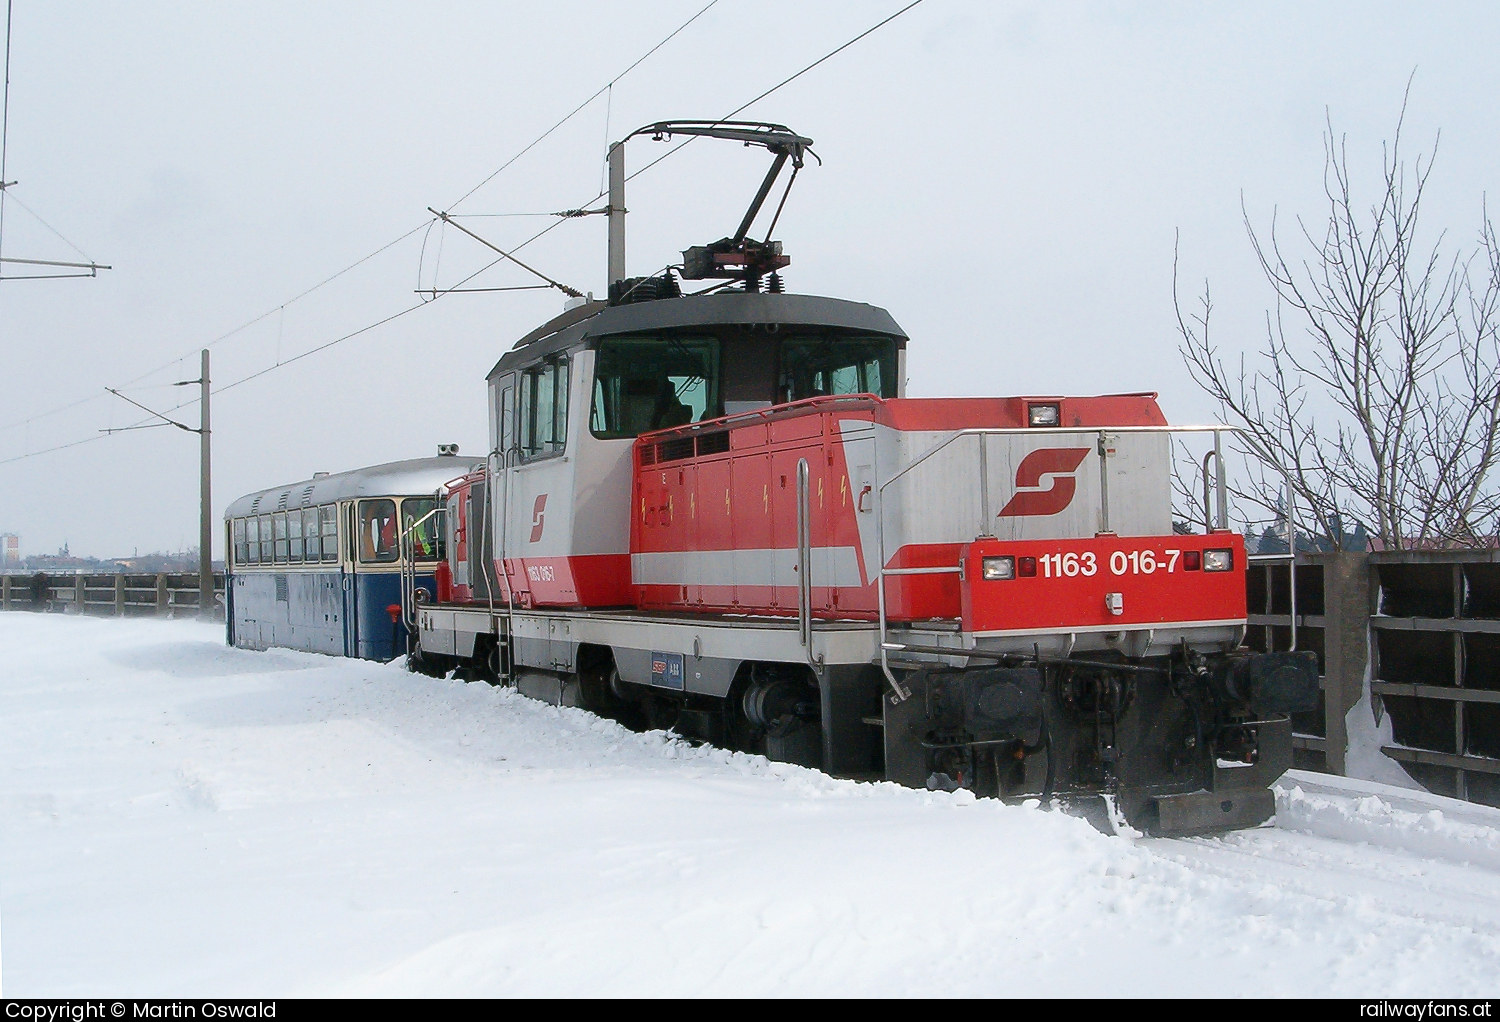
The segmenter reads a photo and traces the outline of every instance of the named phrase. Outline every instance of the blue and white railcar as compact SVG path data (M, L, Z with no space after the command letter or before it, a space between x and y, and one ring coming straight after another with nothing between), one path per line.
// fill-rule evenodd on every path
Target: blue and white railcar
M445 484L483 465L444 449L443 456L395 462L337 474L319 473L311 479L247 494L230 505L225 514L227 562L227 638L230 645L253 649L279 647L386 661L406 651L406 626L400 615L403 555L415 574L415 586L435 597L433 571L445 556L440 516L430 514L446 499Z

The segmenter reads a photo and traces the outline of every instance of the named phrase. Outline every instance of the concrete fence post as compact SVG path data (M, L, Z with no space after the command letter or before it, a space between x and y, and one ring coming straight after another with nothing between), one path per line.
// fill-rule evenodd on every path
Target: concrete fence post
M1368 656L1370 609L1370 565L1368 555L1362 552L1339 552L1328 556L1324 563L1325 621L1325 763L1330 773L1345 775L1348 738L1345 717L1362 696Z
M0 608L8 612L11 608L11 577L8 573L0 577Z
M125 612L126 590L124 573L117 573L114 577L114 615L123 617Z
M86 614L87 576L80 573L75 576L75 607L78 614Z
M157 616L167 616L169 607L169 596L167 584L167 576L163 573L158 573L155 578Z

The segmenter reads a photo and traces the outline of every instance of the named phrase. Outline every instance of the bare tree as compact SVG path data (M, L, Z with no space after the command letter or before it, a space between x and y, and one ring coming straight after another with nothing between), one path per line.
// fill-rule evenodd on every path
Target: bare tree
M1444 232L1428 245L1419 238L1419 221L1438 143L1408 164L1401 150L1405 104L1393 140L1384 147L1382 189L1368 206L1355 196L1344 137L1336 136L1330 119L1324 136L1327 221L1313 227L1298 217L1300 258L1284 250L1274 214L1263 236L1243 211L1247 233L1277 303L1266 315L1265 345L1253 367L1242 353L1236 372L1228 369L1210 332L1212 301L1207 282L1192 314L1183 312L1174 262L1174 297L1183 358L1196 380L1242 431L1237 442L1245 463L1234 488L1237 499L1279 516L1283 480L1287 480L1309 523L1334 549L1342 546L1347 528L1361 521L1388 548L1489 545L1500 531L1500 492L1489 480L1500 452L1500 246L1485 209L1477 240L1469 250L1449 252Z

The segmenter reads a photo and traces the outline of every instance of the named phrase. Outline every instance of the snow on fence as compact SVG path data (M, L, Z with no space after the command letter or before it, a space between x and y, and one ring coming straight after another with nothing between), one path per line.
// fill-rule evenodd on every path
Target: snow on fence
M1378 750L1403 765L1410 775L1435 793L1500 806L1500 550L1420 550L1298 554L1296 576L1297 648L1317 652L1321 667L1322 707L1294 719L1297 766L1345 774L1351 710L1374 718L1367 723L1373 731L1389 715L1389 737ZM1247 643L1258 649L1288 649L1292 640L1288 557L1253 558L1247 582L1250 612Z
M200 602L199 573L115 574L8 574L0 575L0 609L7 611L25 610L115 616L159 616L198 615ZM218 571L214 575L215 599L214 616L223 618L224 575Z

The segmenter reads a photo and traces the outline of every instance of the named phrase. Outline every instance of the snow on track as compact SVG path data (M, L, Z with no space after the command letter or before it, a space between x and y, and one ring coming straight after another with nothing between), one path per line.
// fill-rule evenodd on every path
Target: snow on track
M415 678L399 668L282 651L259 653L224 648L220 629L184 622L98 620L0 614L0 980L7 996L168 996L332 994L1193 995L1494 996L1500 989L1500 827L1488 809L1317 775L1289 775L1278 792L1279 825L1213 839L1125 841L1060 814L969 797L842 781L800 768L686 744L480 685Z

